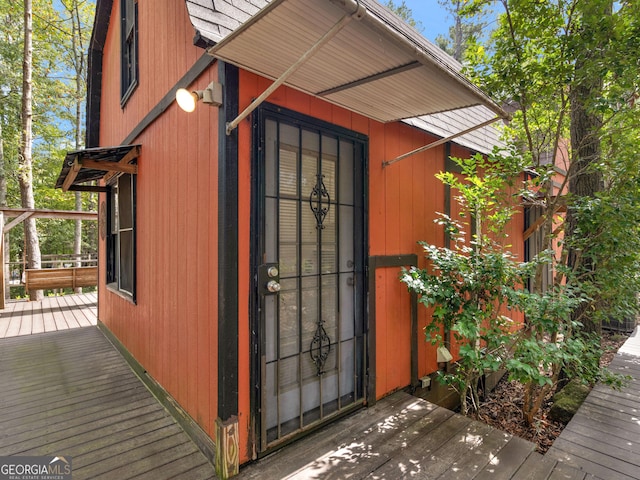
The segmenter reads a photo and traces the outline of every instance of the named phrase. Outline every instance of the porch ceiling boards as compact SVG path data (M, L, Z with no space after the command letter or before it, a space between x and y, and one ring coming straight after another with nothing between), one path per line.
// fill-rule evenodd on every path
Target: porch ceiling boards
M284 84L382 122L388 122L477 105L484 105L502 118L508 116L501 108L460 73L460 64L444 53L403 22L372 0L274 0L234 31L208 50L213 56L268 78L277 79L305 55L305 62L285 79ZM321 38L346 17L350 17L335 35L311 55L307 54Z

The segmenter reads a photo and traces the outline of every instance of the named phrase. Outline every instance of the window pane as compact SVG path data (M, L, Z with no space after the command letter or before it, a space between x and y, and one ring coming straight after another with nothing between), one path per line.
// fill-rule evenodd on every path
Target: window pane
M124 0L125 5L124 12L125 30L127 37L129 34L134 25L134 0Z
M299 350L299 313L297 281L295 279L291 280L286 280L282 279L280 283L282 288L279 295L279 358L285 358L296 354Z
M121 49L120 53L121 71L121 105L124 105L137 84L137 70L138 62L137 58L138 54L137 47L137 4L136 0L121 0L120 6L121 10Z
M337 201L336 194L336 171L337 149L337 139L324 136L322 138L322 167L323 181L331 202Z
M110 233L117 234L118 230L118 193L117 184L112 187L109 200L110 225L109 228Z
M271 196L277 196L277 191L276 178L277 166L276 162L277 158L277 124L272 120L267 120L265 124L265 185L266 195Z
M132 180L131 175L122 175L118 181L118 203L119 225L119 229L129 229L133 228L133 211L132 184L131 186Z
M351 142L341 141L340 144L339 177L339 202L343 204L353 204L354 166L353 162L354 156L354 147Z
M297 196L298 189L297 185L298 177L298 172L297 149L293 151L293 147L287 147L283 146L280 150L280 194L283 195Z
M120 231L120 267L119 271L120 277L120 289L132 294L134 286L134 267L134 251L133 230Z

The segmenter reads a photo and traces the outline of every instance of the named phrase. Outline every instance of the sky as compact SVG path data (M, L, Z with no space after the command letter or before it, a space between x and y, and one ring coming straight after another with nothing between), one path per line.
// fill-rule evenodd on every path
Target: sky
M423 28L421 32L423 36L433 42L437 35L441 34L446 36L449 26L453 24L453 19L448 13L443 6L439 4L437 0L404 0L407 7L411 9L414 19L422 24ZM401 0L396 0L395 3L397 4L401 3ZM385 4L384 0L377 0Z

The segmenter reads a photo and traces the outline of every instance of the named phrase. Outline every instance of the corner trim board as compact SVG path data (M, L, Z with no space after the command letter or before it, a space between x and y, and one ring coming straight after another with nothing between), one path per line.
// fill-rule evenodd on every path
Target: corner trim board
M238 357L239 353L238 336L238 230L239 226L238 213L238 131L234 130L230 135L226 135L226 123L237 115L238 108L239 76L239 68L221 61L218 65L218 77L223 86L223 104L219 110L218 125L218 213L218 323L218 417L223 423L238 414L239 403L238 398Z

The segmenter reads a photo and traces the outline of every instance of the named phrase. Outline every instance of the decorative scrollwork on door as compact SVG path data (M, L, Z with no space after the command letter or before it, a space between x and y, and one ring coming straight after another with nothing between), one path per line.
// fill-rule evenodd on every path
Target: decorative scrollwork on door
M324 321L318 321L317 328L310 345L310 355L312 360L316 366L317 370L317 375L320 376L324 373L324 366L331 350L331 340L323 326Z
M324 175L322 174L317 174L317 181L310 195L309 202L311 209L314 214L317 223L316 228L320 230L324 228L323 224L324 220L330 209L330 196L323 181Z

